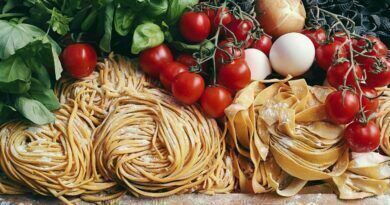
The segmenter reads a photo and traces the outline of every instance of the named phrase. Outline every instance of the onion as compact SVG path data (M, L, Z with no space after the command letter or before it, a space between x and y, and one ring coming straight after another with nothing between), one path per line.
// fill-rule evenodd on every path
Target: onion
M257 0L257 4L256 9L258 15L258 19L265 32L270 35L274 37L278 37L284 34L292 32L299 32L303 29L305 22L306 14L305 9L301 1L302 0Z

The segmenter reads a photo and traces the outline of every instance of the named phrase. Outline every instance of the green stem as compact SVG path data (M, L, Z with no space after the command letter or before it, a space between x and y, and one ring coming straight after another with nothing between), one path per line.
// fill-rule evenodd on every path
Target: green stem
M4 14L0 14L0 19L4 18L8 18L19 17L25 16L25 14L21 13L6 13Z

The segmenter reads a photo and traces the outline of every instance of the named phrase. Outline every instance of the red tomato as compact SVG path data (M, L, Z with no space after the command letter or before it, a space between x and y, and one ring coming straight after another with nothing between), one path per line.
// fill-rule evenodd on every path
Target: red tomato
M182 54L180 55L176 58L176 61L185 65L189 67L198 65L196 60L192 55L186 54Z
M349 61L344 62L333 65L328 69L327 73L327 77L328 83L332 86L336 88L339 88L339 86L344 85L344 78L348 71L351 65ZM351 86L356 87L357 85L355 79L354 71L352 70L351 70L348 75L346 83L346 86ZM360 66L359 65L355 65L355 72L358 79L362 80L363 78L363 72Z
M172 93L174 97L183 103L184 103L189 105L195 103L201 96L204 90L205 86L204 80L203 77L198 74L194 73L187 72L183 72L177 75L172 83Z
M350 51L350 47L349 43L345 43L345 45L344 42L346 42L348 40L348 36L343 32L336 32L333 37L334 40L337 41L341 42L343 44L346 51L348 54ZM357 41L356 40L356 39L351 38L353 46Z
M233 42L229 40L223 40L217 45L224 50L217 49L215 56L217 66L218 68L221 64L229 62L230 58L229 59L229 55L233 57L233 59L243 58L245 57L245 53L242 48L240 48L234 47Z
M160 80L166 89L170 91L171 89L171 84L175 77L179 74L183 72L185 72L189 70L188 66L178 62L171 62L164 68L160 74Z
M381 87L388 86L390 83L390 60L382 58L380 64L374 63L369 67L367 68L366 66L366 76L367 74L366 84L370 87Z
M180 25L180 31L183 37L187 40L191 42L199 43L203 41L207 38L210 33L211 29L211 25L210 21L208 17L205 13L189 11L190 12L186 12L181 16Z
M271 38L266 35L262 35L259 39L254 42L251 47L254 48L255 48L261 51L268 56L272 46L272 42Z
M173 57L171 52L169 48L164 44L160 45L152 48L150 48L142 52L141 53L139 57L139 62L140 66L143 70L145 72L154 77L159 77L160 73L167 64L173 61Z
M344 132L344 136L347 142L347 143L353 152L370 152L376 150L380 144L380 131L376 124L372 121L370 121L366 124L356 121L347 126Z
M387 46L378 38L373 36L365 36L368 40L362 38L357 41L354 47L355 50L359 52L363 52L365 55L374 56L379 58L382 57L386 57L388 50ZM360 56L356 58L359 60Z
M212 26L214 31L216 31L220 23L221 21L223 25L226 26L233 21L234 17L233 16L229 11L227 8L221 9L223 8L219 8L217 12L213 21L213 25Z
M329 70L328 69L333 63L333 62L339 58L345 58L347 57L347 53L344 48L345 47L341 47L342 43L335 41L332 43L324 44L317 48L316 51L316 55L315 53L316 60L319 66L325 70ZM337 56L337 52L338 50L338 54Z
M202 107L206 114L214 118L222 117L224 115L224 111L232 102L232 97L230 92L226 89L220 86L215 86L217 87L210 87L206 88L200 100L201 104Z
M326 39L326 35L325 30L321 27L317 29L306 29L302 31L302 35L303 34L309 38L312 42L315 48L317 48L324 43Z
M235 91L239 90L245 87L251 80L251 73L249 68L247 64L244 60L240 59L237 59L227 64L222 64L219 70L218 79L219 83L229 89Z
M254 41L252 40L254 39L250 38L250 33L253 27L253 23L252 22L248 20L234 19L232 22L227 25L227 28L233 33L237 40L238 41L249 41L245 43L248 47ZM229 38L233 38L232 34L230 32L226 31L226 36Z
M337 124L347 124L352 121L355 117L359 110L359 98L355 94L350 91L335 91L327 96L325 104L326 111L331 121Z
M89 76L94 70L96 66L97 62L97 55L93 47L89 44L77 43L78 44L73 44L66 47L63 51L60 57L63 66L66 71L74 78L81 78Z
M375 89L367 87L361 87L363 92L362 105L362 106L367 117L376 112L379 106L379 102L378 95Z

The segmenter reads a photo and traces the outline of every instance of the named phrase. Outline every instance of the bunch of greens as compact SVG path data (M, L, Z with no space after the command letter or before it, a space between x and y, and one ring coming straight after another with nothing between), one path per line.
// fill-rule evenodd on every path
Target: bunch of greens
M184 11L190 6L197 4L199 0L6 0L0 2L0 123L21 116L37 124L46 124L54 121L56 117L50 112L61 107L52 89L54 84L61 76L62 68L58 57L62 48L71 42L83 41L91 44L102 53L114 52L125 54L136 54L148 48L161 44L169 36L169 29L175 25Z

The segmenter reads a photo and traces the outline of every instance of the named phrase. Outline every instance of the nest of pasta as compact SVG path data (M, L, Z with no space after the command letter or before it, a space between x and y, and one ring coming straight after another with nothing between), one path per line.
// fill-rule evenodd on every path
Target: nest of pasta
M390 165L387 158L379 154L375 155L379 159L371 164L369 169L386 172L380 176L362 171L357 172L358 169L367 170L366 166L356 168L354 161L350 162L350 153L343 140L343 127L332 123L328 121L324 105L327 95L332 92L333 88L316 86L312 87L307 85L304 79L288 81L279 81L267 87L262 82L254 82L238 93L233 104L226 111L228 126L229 145L232 149L231 154L234 160L234 168L240 191L252 193L261 193L274 191L283 196L290 196L299 192L308 181L324 180L334 185L341 198L350 199L389 193L388 185L371 190L369 180L375 180L382 184L389 184L390 172ZM388 145L388 129L389 123L387 114L382 113L382 118L378 118L378 122L382 127L382 146L385 152ZM349 188L343 185L345 181L356 176L365 180L349 184ZM381 110L388 110L388 100L382 100ZM347 190L353 194L346 195Z
M5 124L0 128L0 149L3 153L0 157L1 170L7 178L0 179L0 194L21 194L27 191L42 195L55 196L68 204L72 204L71 198L75 197L94 202L116 199L128 191L136 196L161 197L181 193L201 192L210 194L231 192L234 187L233 167L229 156L225 155L225 133L221 131L215 120L205 117L197 106L184 106L179 104L169 95L155 86L152 81L137 69L135 63L123 57L112 55L98 66L97 72L87 78L80 80L75 80L65 77L58 82L55 88L56 93L63 107L55 113L56 117L55 123L43 126L35 126L23 121L16 121Z

